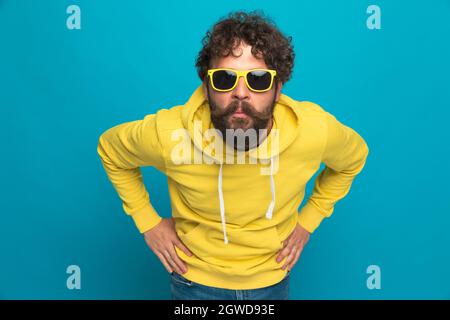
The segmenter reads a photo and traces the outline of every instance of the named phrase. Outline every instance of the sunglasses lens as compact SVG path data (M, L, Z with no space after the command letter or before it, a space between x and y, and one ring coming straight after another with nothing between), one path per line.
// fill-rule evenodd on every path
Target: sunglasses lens
M253 90L268 90L271 84L272 76L270 72L263 70L254 70L256 71L249 72L247 75L247 79L248 83Z
M218 70L220 71L215 71L212 76L213 83L215 87L216 88L220 90L227 90L231 89L234 85L236 81L237 76L236 73L230 70Z

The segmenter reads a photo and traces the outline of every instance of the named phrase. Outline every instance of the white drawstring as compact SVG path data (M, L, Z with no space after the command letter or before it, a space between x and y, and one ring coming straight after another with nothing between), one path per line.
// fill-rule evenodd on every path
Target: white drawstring
M224 166L220 162L220 166L218 178L218 185L219 201L220 207L221 219L224 236L224 243L228 245L228 240L227 236L226 229L225 212L223 195L222 186L222 167Z
M272 219L273 210L275 205L275 186L273 174L273 161L271 157L270 160L270 187L271 191L272 199L267 210L266 214L266 218L268 219Z
M224 235L224 243L228 245L228 239L226 230L225 211L224 200L223 196L222 183L222 174L223 164L220 162L220 166L218 178L218 184L219 202L221 217L222 226ZM272 219L273 212L275 204L275 186L273 174L273 161L270 157L270 186L272 199L266 212L266 219Z

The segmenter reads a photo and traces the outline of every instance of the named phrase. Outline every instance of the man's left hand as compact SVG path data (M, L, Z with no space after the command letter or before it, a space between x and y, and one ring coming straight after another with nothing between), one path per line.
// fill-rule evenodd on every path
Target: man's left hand
M287 267L290 272L298 260L302 252L304 247L308 243L311 234L298 223L295 229L283 243L283 248L279 250L276 260L279 264L286 256L287 258L282 268L283 270Z

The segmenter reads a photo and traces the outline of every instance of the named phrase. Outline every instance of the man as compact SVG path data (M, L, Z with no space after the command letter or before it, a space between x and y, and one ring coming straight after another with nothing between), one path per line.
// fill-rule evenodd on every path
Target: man
M347 194L355 177L363 168L368 152L367 144L354 130L339 122L336 118L313 102L297 101L281 93L282 86L290 78L295 57L291 43L270 21L256 13L237 12L218 22L203 40L203 46L197 58L196 66L202 83L184 105L161 110L140 120L120 124L104 132L99 139L98 152L107 174L123 202L123 210L131 216L150 247L171 275L173 299L289 299L289 271L293 268L310 236L325 217L332 215L335 203ZM162 219L151 205L140 171L141 166L153 166L167 175L172 209L172 218ZM306 184L323 162L326 166L317 177L312 194L301 210L297 211L304 197Z

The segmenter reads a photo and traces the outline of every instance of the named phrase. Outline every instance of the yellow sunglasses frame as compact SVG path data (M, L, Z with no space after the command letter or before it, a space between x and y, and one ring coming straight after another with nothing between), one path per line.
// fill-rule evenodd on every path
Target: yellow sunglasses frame
M215 69L208 69L208 75L210 80L211 86L212 86L214 90L221 92L227 92L231 91L236 87L240 77L244 77L245 82L247 86L247 88L254 92L264 92L269 91L272 87L274 79L276 75L276 70L266 69L262 68L258 68L246 70L239 70L228 68L217 68ZM253 71L266 71L270 73L271 75L271 81L270 85L268 89L260 90L254 90L249 84L247 78L247 74ZM212 74L217 71L232 71L236 73L237 75L236 81L232 88L224 90L223 89L219 89L214 86Z

